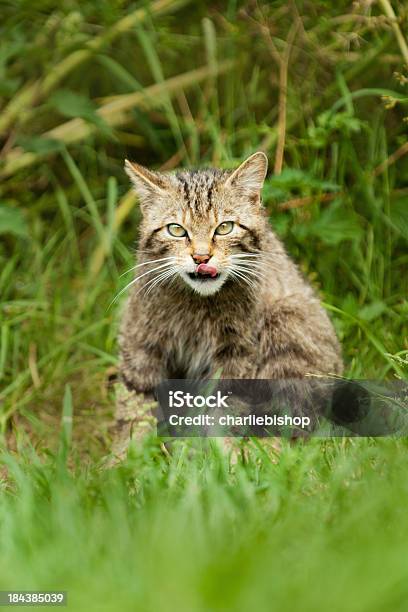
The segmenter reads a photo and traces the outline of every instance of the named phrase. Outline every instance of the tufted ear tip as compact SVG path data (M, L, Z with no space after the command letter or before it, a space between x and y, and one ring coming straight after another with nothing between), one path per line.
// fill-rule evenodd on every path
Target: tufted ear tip
M155 196L162 194L166 189L167 183L164 175L158 173L150 170L139 164L125 159L124 168L132 183L136 192L142 203L152 202Z
M265 164L266 168L268 167L268 158L264 151L258 151L254 153L245 161L249 161L251 159L255 158Z
M126 172L132 180L137 179L150 183L155 186L160 187L162 182L160 175L154 172L135 162L132 162L125 158L125 163L124 167Z
M124 164L124 168L127 173L131 172L132 170L132 163L127 159L125 159Z
M268 159L265 153L261 151L257 151L249 157L231 174L227 180L229 185L238 187L245 191L253 193L259 193L261 190L267 173L268 165Z
M130 161L129 159L125 159L124 167L126 172L129 173L138 172L142 171L143 167L135 162Z

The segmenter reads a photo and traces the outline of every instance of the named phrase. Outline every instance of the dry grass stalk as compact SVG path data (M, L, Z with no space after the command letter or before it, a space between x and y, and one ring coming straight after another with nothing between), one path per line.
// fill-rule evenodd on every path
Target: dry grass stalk
M129 190L121 199L115 211L113 222L113 231L116 233L130 213L137 201L136 196L133 190ZM92 256L89 268L91 276L97 275L100 271L107 255L105 245L101 243L99 243Z
M151 108L160 104L165 97L174 94L183 89L201 82L210 76L214 76L214 69L206 66L193 70L148 87L144 91L110 97L108 103L103 105L97 110L97 114L110 127L120 126L128 122L131 117L130 113L134 107L145 108ZM97 125L87 122L80 118L75 118L42 134L43 139L50 139L59 141L67 145L83 140L99 129ZM28 152L24 152L21 147L16 147L5 156L3 166L0 172L0 177L4 178L11 175L17 171L33 164L41 158L41 154ZM218 64L215 75L228 71L234 65L234 61L226 61Z
M155 0L148 9L140 8L125 16L110 28L89 41L84 49L78 49L65 58L58 64L43 78L24 85L3 111L0 117L0 135L4 134L13 122L21 113L50 93L66 76L97 52L98 52L120 35L131 30L134 26L143 22L148 16L165 14L177 10L190 2L190 0Z
M388 0L379 0L379 4L380 4L386 16L390 19L392 28L393 28L395 36L399 46L405 63L408 65L408 46L403 34L400 28L397 17L391 4Z
M342 192L334 192L332 193L323 193L319 195L308 196L304 197L291 199L281 203L278 206L279 210L287 210L299 208L310 204L314 202L328 202L333 200L345 194Z
M373 174L375 176L377 176L384 172L389 166L393 164L399 159L408 153L408 142L406 142L400 147L385 160L374 169Z

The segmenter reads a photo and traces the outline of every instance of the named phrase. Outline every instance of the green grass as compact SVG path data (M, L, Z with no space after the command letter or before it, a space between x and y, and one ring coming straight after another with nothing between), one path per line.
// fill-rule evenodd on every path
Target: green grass
M375 443L361 439L321 443L318 439L295 447L285 444L276 463L259 448L254 448L248 461L231 469L215 445L209 450L198 449L194 451L179 443L169 460L158 455L153 442L119 469L104 474L78 467L73 473L67 472L59 460L45 464L31 455L8 461L12 488L3 490L0 511L1 535L0 585L2 589L67 589L70 608L76 610L260 610L366 610L381 611L406 609L406 539L408 535L406 471L408 467L406 441L384 440Z
M116 336L121 304L109 304L129 279L121 275L132 266L140 214L122 167L125 156L156 168L215 165L232 167L260 147L269 155L271 170L265 185L264 199L272 224L321 296L341 338L348 377L381 379L407 376L408 206L406 140L407 89L404 45L388 20L389 3L310 2L225 3L160 0L153 2L69 2L19 0L2 6L0 54L0 428L0 589L68 589L71 609L212 610L402 610L406 608L406 439L315 440L295 445L284 444L278 457L252 441L245 446L244 459L232 466L215 442L177 443L170 456L164 455L153 436L142 449L133 449L125 466L108 472L99 469L109 450L114 399L109 380L117 370ZM274 173L283 126L279 119L280 81L289 49L283 170ZM406 8L396 0L393 5L403 37L407 21Z

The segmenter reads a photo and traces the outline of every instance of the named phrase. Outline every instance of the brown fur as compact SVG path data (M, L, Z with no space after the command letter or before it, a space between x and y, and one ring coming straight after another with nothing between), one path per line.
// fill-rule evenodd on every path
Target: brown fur
M342 373L342 362L339 345L331 323L314 292L302 276L270 227L261 202L260 194L268 162L263 153L255 153L234 172L215 170L185 171L172 175L154 173L140 166L126 162L126 168L139 196L143 217L140 233L137 274L146 273L144 277L134 281L124 313L120 334L121 373L128 390L149 395L160 381L169 378L197 378L214 376L217 371L225 378L298 378L310 374ZM205 253L221 273L221 278L200 283L186 275L196 269L192 256L196 253ZM176 238L170 237L166 225L176 222L188 231L188 237ZM234 221L232 233L224 236L213 235L215 228L224 221ZM251 255L238 260L240 277L231 273L236 262L230 257L237 254ZM165 257L176 257L156 264L164 267L153 273L154 261ZM153 279L159 274L168 271L169 275L156 284Z

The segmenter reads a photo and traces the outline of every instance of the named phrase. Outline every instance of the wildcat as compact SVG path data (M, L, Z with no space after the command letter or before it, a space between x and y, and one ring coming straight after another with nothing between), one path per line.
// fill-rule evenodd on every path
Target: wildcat
M178 172L171 174L155 172L126 160L125 167L139 198L142 216L136 271L124 313L119 338L122 380L126 388L119 399L117 417L120 446L129 437L132 423L148 427L149 414L147 402L159 381L174 378L209 378L219 371L223 378L271 379L297 379L309 374L342 374L342 364L340 347L331 323L313 290L302 276L271 228L261 201L261 191L267 170L267 158L261 151L252 155L233 171L210 169Z

